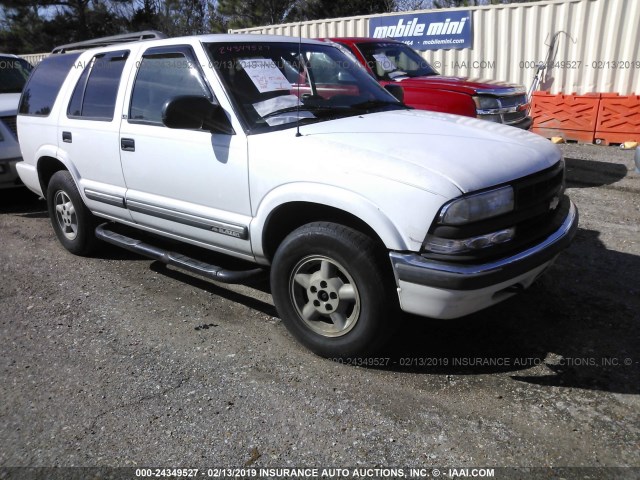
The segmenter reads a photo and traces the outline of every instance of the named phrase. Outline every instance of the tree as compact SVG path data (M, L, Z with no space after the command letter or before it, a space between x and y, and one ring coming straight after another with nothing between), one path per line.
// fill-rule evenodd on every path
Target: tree
M294 15L296 11L297 3L289 0L218 0L212 20L214 31L225 31L229 28L243 28L255 26L272 25L296 20Z
M50 51L54 46L122 32L126 29L127 21L114 13L113 6L119 0L0 0L0 5L4 11L5 24L0 32L0 50L15 53L29 53Z
M159 2L159 7L157 15L157 29L170 36L175 36L208 33L208 27L206 21L206 14L208 6L206 0L166 0Z
M10 9L5 9L3 25L0 31L0 51L4 52L17 53L38 51L41 47L42 33L44 23L39 15L37 10L28 5L20 5Z
M446 8L456 8L480 6L491 5L515 3L527 3L541 0L400 0L403 4L411 3L413 8L410 9L428 9L433 8L437 9Z
M391 12L395 10L396 4L396 0L354 0L346 1L324 0L309 0L298 6L297 16L301 19L310 20L356 16Z

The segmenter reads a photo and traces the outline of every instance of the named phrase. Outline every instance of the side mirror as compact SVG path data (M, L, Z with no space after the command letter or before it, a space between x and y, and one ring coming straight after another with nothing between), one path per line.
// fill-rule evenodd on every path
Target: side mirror
M388 84L383 87L387 90L387 91L393 95L399 101L404 103L404 92L401 86L393 84Z
M169 128L176 129L200 129L209 131L213 133L234 134L235 133L224 111L219 105L211 103L206 97L200 96L179 96L170 99L165 103L162 109L162 116L163 124Z

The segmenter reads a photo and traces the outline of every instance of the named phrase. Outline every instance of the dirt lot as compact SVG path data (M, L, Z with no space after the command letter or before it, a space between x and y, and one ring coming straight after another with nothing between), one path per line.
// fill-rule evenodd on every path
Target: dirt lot
M64 251L52 234L44 203L25 191L0 192L0 283L0 467L40 466L256 467L608 467L603 470L577 469L565 471L562 478L640 478L640 174L634 173L632 153L612 147L565 145L570 193L581 212L580 229L572 246L531 290L491 309L460 320L441 322L417 318L398 318L404 324L381 359L382 366L345 365L318 358L295 343L280 323L266 286L223 286L172 270L107 245L99 258L77 258ZM533 471L506 472L502 478L529 478Z

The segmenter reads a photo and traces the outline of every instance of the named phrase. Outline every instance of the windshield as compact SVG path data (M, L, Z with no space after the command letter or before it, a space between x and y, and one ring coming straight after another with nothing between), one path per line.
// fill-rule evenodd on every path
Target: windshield
M11 57L0 56L0 93L21 93L30 73L33 68L28 62L23 59Z
M383 110L407 108L376 83L360 65L333 46L293 42L255 43L246 42L232 43L208 43L208 52L214 66L226 87L248 131L254 133L281 128L294 127L298 122L302 124Z
M389 81L396 80L403 77L412 77L438 75L438 72L423 58L414 50L408 46L402 43L369 42L357 44L357 46L365 58L368 65L379 80L385 80Z

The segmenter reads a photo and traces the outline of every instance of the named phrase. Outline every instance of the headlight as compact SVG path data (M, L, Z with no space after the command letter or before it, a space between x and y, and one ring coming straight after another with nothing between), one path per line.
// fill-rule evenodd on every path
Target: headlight
M458 225L474 222L508 213L514 209L514 192L512 186L507 186L498 189L464 197L453 201L445 206L441 211L439 218L439 222L443 224Z
M476 107L478 111L483 110L489 110L500 109L501 107L500 101L497 98L489 96L477 96L473 97Z
M427 235L423 247L424 251L440 254L458 254L471 251L474 251L501 244L511 241L515 235L515 228L510 228L487 234L464 239L449 239L437 237L433 235Z

